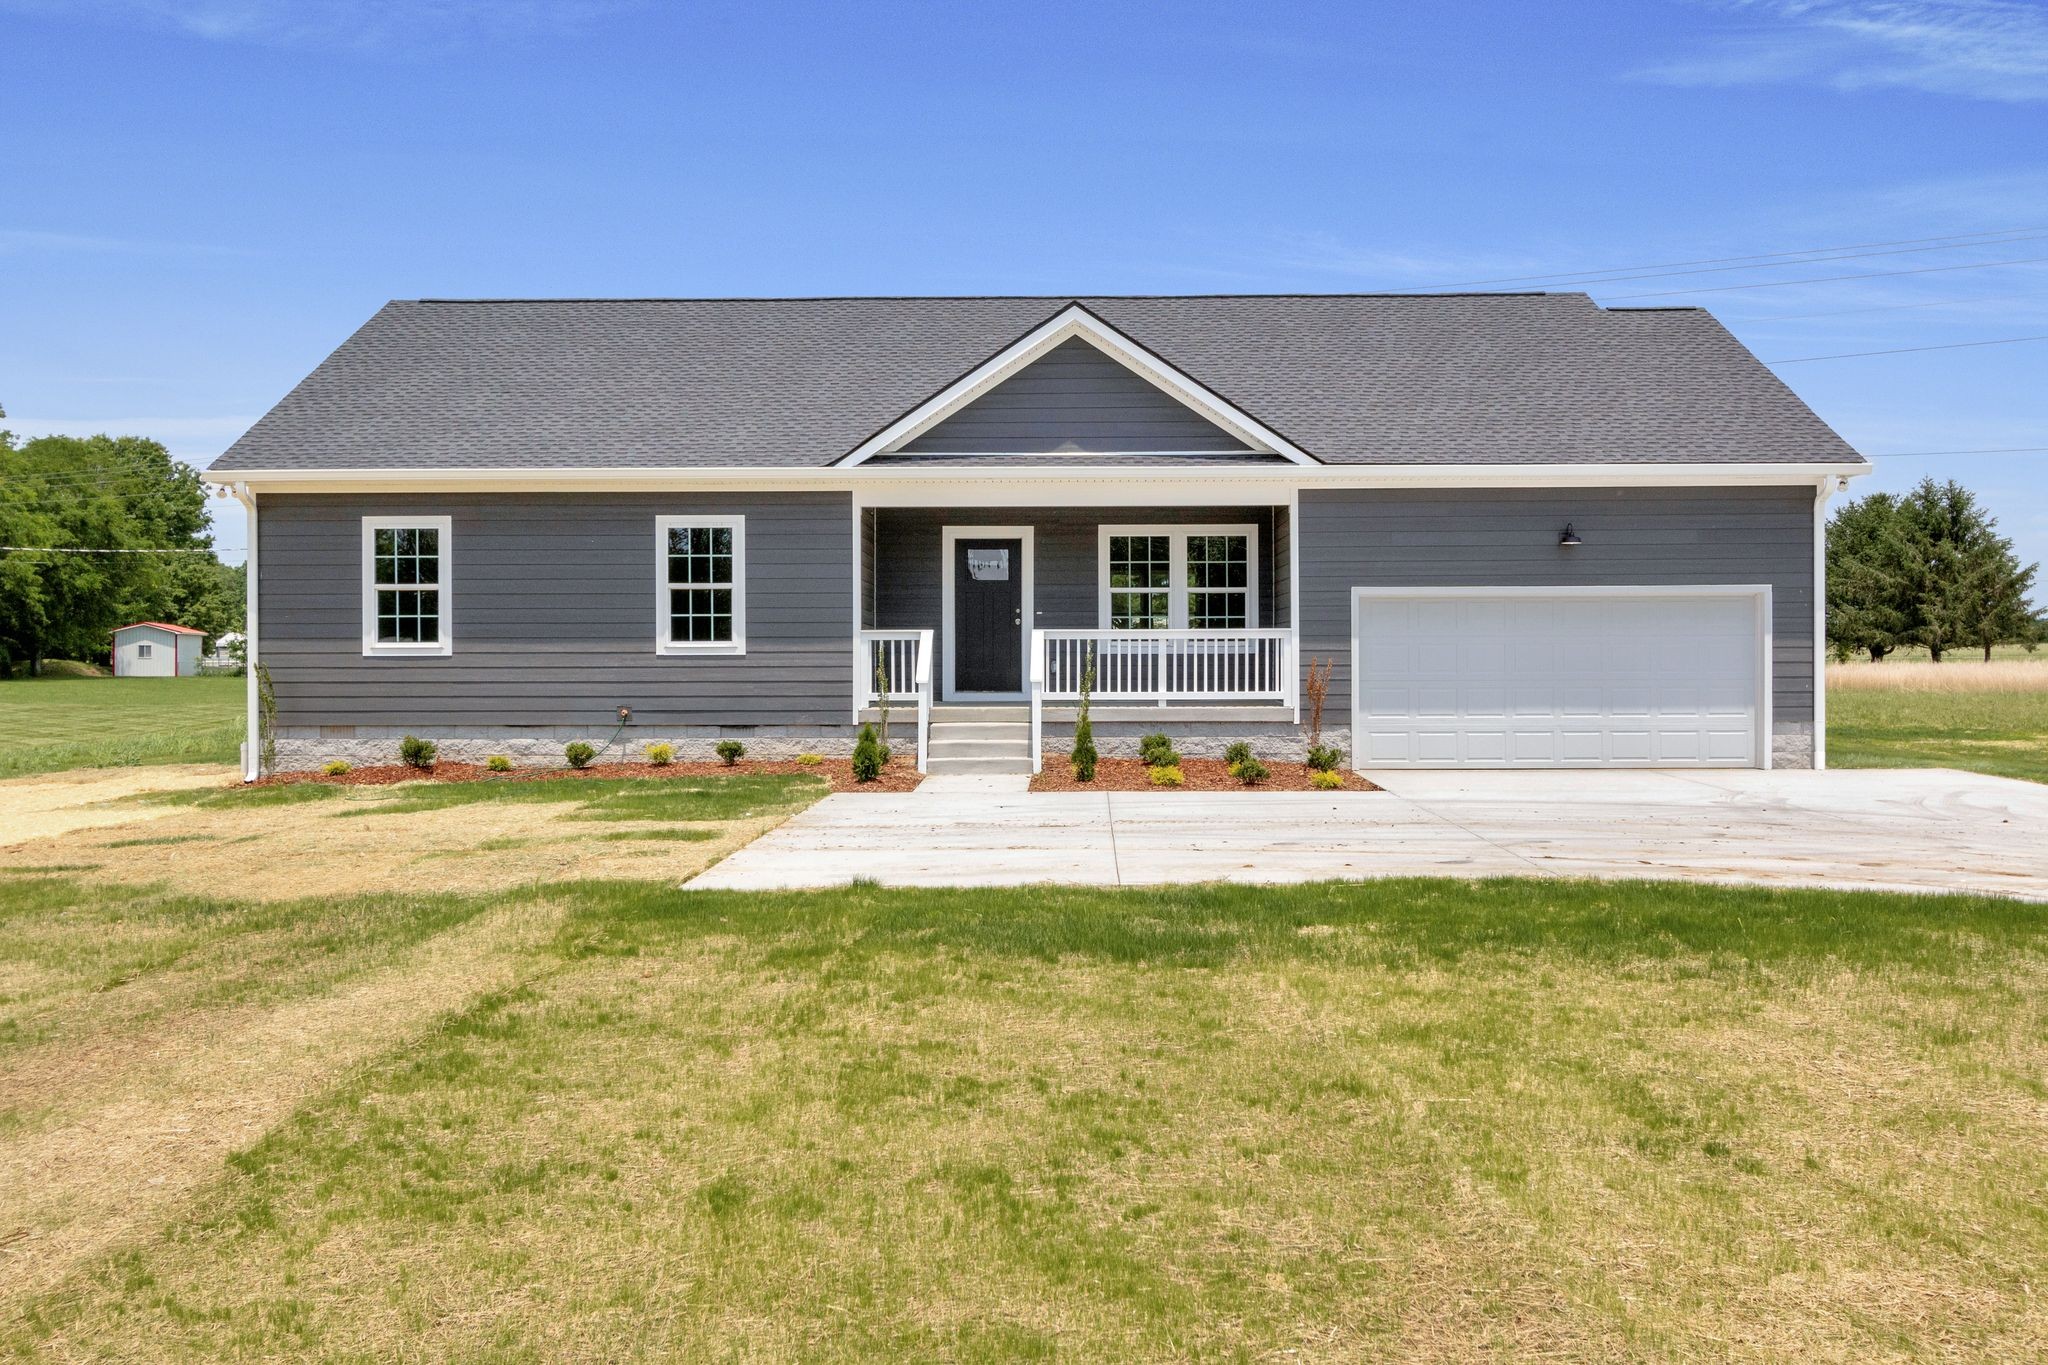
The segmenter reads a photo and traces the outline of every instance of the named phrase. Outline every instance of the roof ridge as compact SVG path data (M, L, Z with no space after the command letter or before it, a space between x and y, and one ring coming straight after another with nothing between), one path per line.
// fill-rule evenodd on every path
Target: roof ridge
M405 303L460 304L530 303L768 303L871 302L1079 302L1091 299L1116 301L1320 300L1406 298L1589 298L1585 291L1473 291L1381 291L1157 294L990 294L764 295L661 296L657 295L585 296L426 296L391 301Z

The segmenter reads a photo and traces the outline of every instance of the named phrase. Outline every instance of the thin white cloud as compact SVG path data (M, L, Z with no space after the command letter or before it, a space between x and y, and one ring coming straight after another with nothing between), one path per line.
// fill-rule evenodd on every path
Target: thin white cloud
M30 253L235 256L252 254L241 249L217 244L166 242L88 234L27 229L0 228L0 256Z
M1749 24L1718 39L1709 51L1660 63L1631 73L1637 79L1682 86L1809 84L1846 92L1890 87L2012 103L2048 99L2048 9L2027 0L1724 0L1723 6L1749 18Z
M568 34L613 14L640 6L641 0L0 0L0 9L54 18L79 19L176 31L202 40L267 46L359 51L416 51L482 40L512 40Z

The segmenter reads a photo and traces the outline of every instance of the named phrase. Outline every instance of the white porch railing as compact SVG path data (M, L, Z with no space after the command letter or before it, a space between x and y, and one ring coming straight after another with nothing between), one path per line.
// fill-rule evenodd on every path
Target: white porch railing
M862 630L857 633L855 656L857 672L855 694L862 708L877 706L880 700L880 685L886 680L890 703L916 703L918 771L926 771L932 691L933 630L917 630Z
M1083 676L1091 664L1096 672L1090 700L1111 703L1270 702L1291 705L1297 703L1298 673L1294 632L1287 628L1268 629L1133 631L1097 630L1034 630L1031 663L1031 734L1034 771L1039 763L1042 706L1044 702L1078 700Z

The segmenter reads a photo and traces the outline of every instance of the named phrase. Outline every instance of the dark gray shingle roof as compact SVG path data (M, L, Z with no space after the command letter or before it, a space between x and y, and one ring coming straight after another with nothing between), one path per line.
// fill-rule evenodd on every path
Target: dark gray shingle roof
M1583 294L395 301L384 307L215 462L218 470L824 466L1075 301L1322 461L1335 464L1424 464L1844 461L1857 454L1704 310L1603 310Z

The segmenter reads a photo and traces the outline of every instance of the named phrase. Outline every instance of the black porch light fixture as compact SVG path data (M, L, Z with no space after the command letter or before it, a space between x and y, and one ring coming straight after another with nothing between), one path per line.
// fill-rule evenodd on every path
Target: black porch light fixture
M1568 522L1561 534L1558 542L1561 547L1571 547L1580 545L1582 542L1580 537L1575 531L1572 524Z

